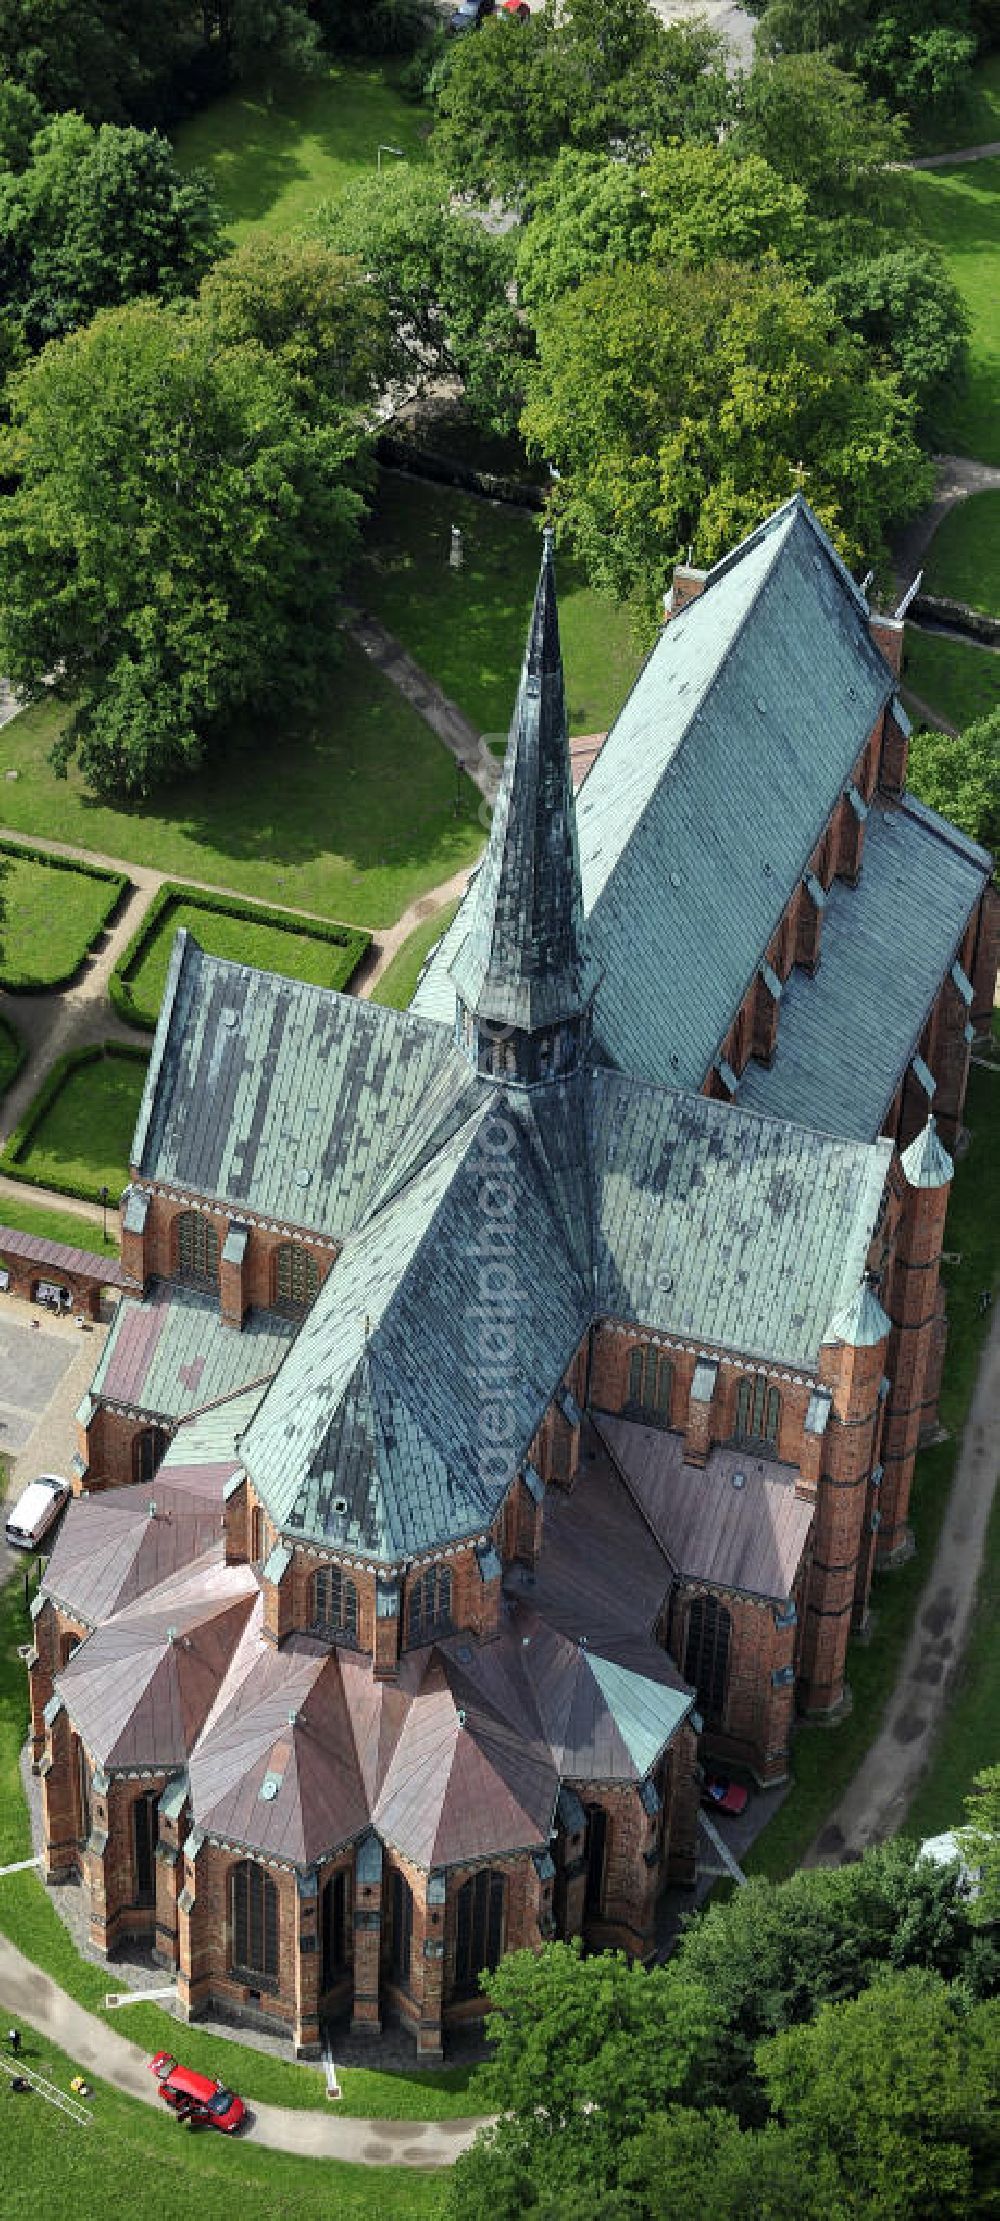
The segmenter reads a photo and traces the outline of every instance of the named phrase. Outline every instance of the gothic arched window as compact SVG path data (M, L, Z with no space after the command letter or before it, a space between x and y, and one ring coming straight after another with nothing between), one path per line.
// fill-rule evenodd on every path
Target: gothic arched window
M486 1868L471 1876L458 1891L456 1909L455 1987L457 1991L478 1989L478 1977L483 1970L496 1968L503 1953L505 1898L505 1878L501 1872Z
M669 1424L672 1378L672 1367L669 1359L652 1343L634 1346L630 1354L629 1366L627 1415L642 1419L645 1423L665 1427Z
M781 1399L778 1389L769 1385L766 1374L760 1373L741 1380L738 1394L736 1432L739 1437L772 1445L777 1443L780 1420Z
M274 1301L278 1306L292 1310L305 1310L315 1298L319 1286L318 1266L314 1255L304 1244L286 1241L279 1246L275 1254L274 1275Z
M732 1624L730 1612L711 1594L694 1598L689 1611L683 1671L686 1679L696 1690L699 1708L706 1724L717 1727L722 1724L725 1707Z
M233 1869L231 1889L232 1907L232 1967L256 1980L277 1981L279 1965L278 1894L274 1881L263 1867L252 1861L244 1861Z
M179 1276L186 1279L213 1280L218 1278L220 1249L218 1232L213 1223L200 1212L189 1210L180 1213L174 1223L174 1236L176 1267Z
M452 1574L449 1567L435 1564L413 1582L410 1592L408 1610L408 1631L410 1644L415 1646L430 1639L433 1634L447 1630L451 1623L452 1593Z
M322 1566L313 1577L313 1623L325 1635L356 1641L358 1625L358 1594L356 1585L337 1565Z
M133 1473L135 1482L141 1484L149 1483L153 1478L164 1456L169 1440L166 1430L157 1426L150 1426L142 1429L133 1441Z

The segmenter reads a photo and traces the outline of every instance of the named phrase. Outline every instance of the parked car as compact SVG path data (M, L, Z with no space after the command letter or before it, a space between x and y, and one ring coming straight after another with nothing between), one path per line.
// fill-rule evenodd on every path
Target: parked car
M527 0L500 0L500 12L520 23L524 23L530 19L531 10Z
M70 1482L56 1475L41 1475L31 1482L16 1501L6 1518L5 1529L7 1544L15 1548L35 1549L52 1529L71 1493Z
M702 1789L702 1803L713 1810L731 1816L737 1816L743 1813L748 1803L749 1795L747 1788L722 1775L712 1775L705 1779Z
M159 2052L150 2062L150 2070L159 2080L159 2095L171 2108L178 2122L188 2121L192 2125L210 2125L229 2135L237 2130L245 2119L246 2109L243 2100L217 2081L183 2066L169 2053Z
M448 21L447 28L450 33L458 34L479 28L486 17L495 13L496 0L460 0L460 4Z

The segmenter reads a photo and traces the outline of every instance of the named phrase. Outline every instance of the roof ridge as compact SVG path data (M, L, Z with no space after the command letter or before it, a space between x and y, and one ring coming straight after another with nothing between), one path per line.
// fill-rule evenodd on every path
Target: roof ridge
M920 797L906 790L895 805L904 813L923 825L945 845L968 860L980 864L988 873L993 870L995 861L992 852L931 806L922 801Z

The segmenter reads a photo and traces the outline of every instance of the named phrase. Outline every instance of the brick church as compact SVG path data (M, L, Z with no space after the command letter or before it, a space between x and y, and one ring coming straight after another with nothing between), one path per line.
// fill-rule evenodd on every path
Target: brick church
M547 539L490 842L463 904L404 1013L213 958L178 932L122 1205L123 1266L143 1292L122 1299L82 1411L78 1486L36 1605L30 1679L48 1878L81 1877L97 1948L148 1938L191 2017L209 2008L281 2033L309 2054L325 2021L370 2031L401 2015L426 2058L482 2003L477 1977L507 1949L559 1934L650 1955L662 1888L693 1879L700 1757L773 1785L786 1774L795 1713L834 1716L844 1707L847 1637L865 1625L873 1566L903 1559L915 1449L934 1425L945 1332L939 1262L971 1041L992 1010L998 934L988 855L906 793L907 721L898 696L902 624L875 616L799 494L708 574L678 571L663 632L574 799L551 544Z

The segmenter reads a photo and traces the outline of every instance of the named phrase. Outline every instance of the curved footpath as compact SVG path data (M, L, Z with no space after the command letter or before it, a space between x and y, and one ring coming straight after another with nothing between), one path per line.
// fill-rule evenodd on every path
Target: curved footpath
M946 1713L969 1635L985 1539L1000 1463L1000 1317L996 1315L984 1349L937 1546L915 1614L913 1626L882 1725L844 1795L806 1855L803 1865L841 1864L891 1835L904 1824L908 1804L928 1763L937 1734L947 1732Z
M432 2168L450 2165L473 2141L481 2122L467 2117L432 2121L374 2120L330 2112L251 2105L246 2140L268 2148L306 2156L374 2166L387 2165ZM85 2072L154 2107L160 2102L156 2084L149 2072L149 2054L113 2031L69 1997L52 1980L19 1952L6 1936L0 1935L0 1998L5 2016L27 2023L59 2045Z

